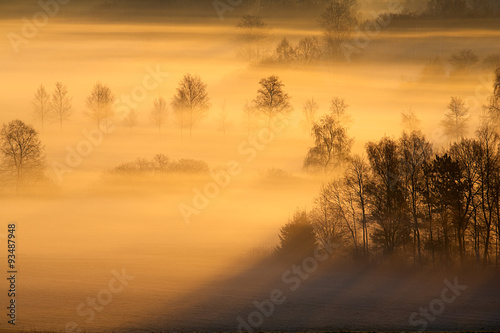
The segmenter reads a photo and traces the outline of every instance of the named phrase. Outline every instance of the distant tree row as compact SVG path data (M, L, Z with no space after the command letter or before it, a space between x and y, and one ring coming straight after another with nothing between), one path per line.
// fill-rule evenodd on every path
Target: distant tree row
M155 98L149 117L152 124L158 128L158 134L162 136L162 129L172 115L176 124L180 128L182 137L185 130L189 130L190 141L194 127L206 116L211 106L206 83L198 76L186 74L180 82L176 92L169 103L162 97ZM289 115L292 110L291 99L284 89L285 86L278 76L272 75L259 81L259 87L256 97L251 102L247 102L243 109L245 115L249 123L249 132L256 118L264 119L268 127L271 127L273 122L276 118ZM62 127L63 120L69 120L72 98L68 96L67 89L61 83L57 83L51 100L43 86L38 89L33 100L33 113L40 122L43 130L44 123L56 115ZM93 88L86 100L86 108L84 115L95 123L97 127L108 126L109 122L113 121L116 115L115 105L116 97L110 88L98 81ZM138 123L138 113L134 110L130 110L122 116L122 124L129 129L130 135ZM225 134L230 124L228 111L225 101L220 104L220 112L219 116L220 130Z

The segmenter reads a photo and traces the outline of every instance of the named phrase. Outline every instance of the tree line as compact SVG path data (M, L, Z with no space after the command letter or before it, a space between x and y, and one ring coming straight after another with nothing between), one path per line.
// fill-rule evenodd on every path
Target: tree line
M384 260L396 260L421 265L433 265L474 264L486 266L499 263L500 243L500 67L496 72L493 94L484 108L483 122L471 138L467 136L468 109L461 99L454 97L448 106L448 110L441 124L452 141L446 148L436 149L418 128L418 120L412 111L404 113L402 119L404 130L399 138L384 137L377 141L368 142L365 147L365 155L350 155L351 142L346 135L347 128L339 115L344 115L346 104L333 100L331 112L313 123L312 131L315 147L311 148L305 159L304 167L318 166L315 170L332 174L332 180L323 185L312 209L298 211L281 231L279 251L286 251L293 245L301 254L314 247L318 242L324 246L340 245L353 259L365 262Z

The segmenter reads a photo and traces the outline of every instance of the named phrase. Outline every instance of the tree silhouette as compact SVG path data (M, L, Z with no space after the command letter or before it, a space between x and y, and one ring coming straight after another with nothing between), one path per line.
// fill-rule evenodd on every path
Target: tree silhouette
M33 114L41 123L42 130L43 130L45 122L49 118L51 114L50 103L50 97L43 85L41 85L36 92L33 99L31 103L33 107Z
M168 115L167 104L164 98L160 97L161 98L157 98L154 102L154 107L150 114L150 119L153 124L158 127L158 130L160 138L162 134L161 130L163 125L166 124Z
M337 56L341 54L342 44L347 41L352 32L358 23L357 14L357 0L331 0L319 20L320 25L323 30L323 34L328 53L333 56Z
M91 93L86 102L88 110L84 114L92 120L96 121L99 130L101 126L101 122L106 122L111 119L114 115L113 105L115 101L115 97L110 88L98 82L94 87Z
M429 161L432 154L432 147L421 132L415 131L409 133L404 132L400 140L400 160L403 188L408 205L408 211L412 220L413 238L413 253L414 263L422 263L422 256L419 218L423 215L420 204L424 199L423 193L424 187L423 181L424 177L424 167Z
M56 82L55 89L52 94L51 107L52 113L59 123L61 132L62 134L63 121L68 120L71 115L72 102L72 98L68 96L68 92L66 87L60 82Z
M129 135L132 135L132 129L138 125L138 116L136 112L137 111L131 110L124 116L123 121L124 126L128 127L130 132L129 131Z
M288 95L283 89L285 85L282 82L277 76L271 76L261 80L259 83L261 87L258 91L257 96L253 102L255 109L267 119L268 123L268 128L271 129L273 120L279 116L287 116L293 109Z
M375 229L372 237L373 241L383 249L385 254L390 257L394 254L395 250L409 241L410 237L410 225L407 213L402 178L400 172L400 161L398 153L398 142L386 137L377 142L368 142L366 149L372 172L373 177L371 177L367 189L369 196L371 216L375 225Z
M192 130L195 125L205 117L210 106L207 89L207 85L203 82L199 76L194 76L190 74L186 74L179 84L175 95L174 96L171 104L175 115L181 128L181 136L182 134L182 130L185 125L189 127L190 135L190 142L192 139Z
M5 175L9 175L15 181L16 190L19 190L22 184L30 180L37 180L42 175L45 164L45 157L43 151L43 147L39 138L37 131L32 127L19 120L15 120L3 125L0 134L0 150L2 157L2 170Z
M344 183L346 191L350 194L353 204L351 210L357 210L357 213L353 212L353 216L359 216L359 222L361 223L362 231L363 258L365 262L368 260L369 250L368 223L368 208L367 187L370 180L370 169L368 164L362 156L354 156L350 160L344 176L345 178Z
M313 255L316 245L316 240L314 230L308 218L306 211L296 211L290 221L286 225L281 228L279 237L280 241L280 245L277 249L278 253L283 255L292 259L297 258L301 259L302 258Z
M305 37L299 41L298 45L295 52L296 57L299 62L305 65L311 64L313 62L317 60L321 57L321 48L317 37Z
M448 107L449 112L445 114L445 119L441 123L444 129L444 133L450 137L456 140L463 139L467 132L467 128L469 117L469 108L465 104L463 100L457 97L452 97Z
M330 113L333 117L335 121L336 121L343 126L347 126L351 121L351 117L347 114L347 110L349 106L345 101L346 100L336 97L331 100Z
M320 169L327 173L331 172L340 167L348 160L353 143L353 139L348 136L347 127L340 123L338 114L331 113L322 117L319 121L314 123L311 133L314 141L315 146L309 149L308 153L304 161L304 168L307 170L316 171Z

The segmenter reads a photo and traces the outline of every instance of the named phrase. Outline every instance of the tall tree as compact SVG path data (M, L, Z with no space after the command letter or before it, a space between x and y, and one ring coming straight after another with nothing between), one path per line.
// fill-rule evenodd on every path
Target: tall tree
M172 100L171 104L175 115L181 128L181 136L184 124L189 128L190 134L190 142L192 139L192 129L197 124L205 117L210 107L209 99L207 89L207 85L203 82L199 76L194 76L190 74L186 74L180 82L175 94Z
M345 174L345 182L346 190L352 193L354 203L355 203L360 214L360 220L362 228L363 258L365 262L368 260L369 250L368 225L367 215L368 213L367 208L368 204L367 199L367 188L370 178L370 170L369 166L363 157L359 156L354 156L350 161Z
M39 138L37 131L32 127L19 120L15 120L3 125L0 134L0 150L2 157L2 170L4 174L12 176L9 178L14 180L17 191L25 181L32 180L36 180L42 175L45 163L44 149Z
M342 44L347 41L354 29L358 24L357 10L358 4L357 0L331 0L319 20L320 25L323 30L323 35L328 53L333 56L337 56L341 54Z
M71 117L72 99L68 94L67 88L61 82L57 82L54 90L52 94L51 106L52 113L59 123L61 132L62 134L63 121L67 120Z
M461 98L456 97L452 97L450 102L448 106L448 111L445 115L445 119L441 123L444 129L444 133L450 137L457 141L465 137L467 133L467 129L469 118L469 109Z
M150 119L153 124L158 127L158 132L161 139L162 133L161 129L163 125L166 124L168 115L167 112L168 112L168 108L167 103L164 98L160 97L154 101L154 107L151 112L150 115Z
M267 78L262 79L259 83L261 87L258 91L257 96L253 102L255 109L261 114L267 118L268 124L268 128L271 130L272 122L276 117L285 116L292 112L293 109L291 104L289 95L284 90L284 85L280 79L276 76L270 76Z
M96 122L98 129L101 129L101 122L106 122L111 119L114 115L113 105L115 101L115 97L110 88L99 82L95 84L95 85L91 93L86 102L88 110L84 113L87 117Z
M41 85L36 92L33 99L31 103L33 107L33 114L41 123L42 131L46 121L50 116L50 97L43 85Z
M366 147L367 153L373 176L370 180L366 190L369 194L370 215L376 227L372 238L375 244L377 244L384 250L384 254L391 257L399 247L404 245L410 240L410 225L406 207L406 202L404 194L403 184L400 172L400 161L398 151L398 145L396 141L386 137L377 142L369 142Z
M413 238L413 252L414 262L422 263L422 257L419 219L423 215L422 208L420 204L424 199L423 195L424 187L423 181L424 177L424 167L426 163L430 161L432 150L431 144L427 141L422 133L414 131L409 134L404 132L400 140L400 159L403 188L408 204L408 208L409 214L412 220Z

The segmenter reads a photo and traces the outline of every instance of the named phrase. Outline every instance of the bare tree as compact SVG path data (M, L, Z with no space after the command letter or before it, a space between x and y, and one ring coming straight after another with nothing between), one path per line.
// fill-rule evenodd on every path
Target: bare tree
M310 99L306 100L306 102L304 103L302 111L303 111L303 117L302 124L309 132L312 127L314 123L317 119L317 113L319 109L319 105L318 104L313 98Z
M106 122L111 119L114 115L113 105L115 100L115 97L110 88L98 82L94 87L90 95L87 99L87 106L88 110L84 114L92 120L96 121L99 130L102 122Z
M401 124L404 132L410 132L418 131L420 128L420 120L417 116L415 112L412 108L409 109L401 113Z
M450 103L448 107L449 112L445 114L445 119L441 123L444 129L445 134L451 137L456 140L463 139L467 132L467 126L469 118L469 109L461 98L456 97L452 97Z
M166 102L164 98L160 97L154 101L154 107L150 114L150 119L152 123L158 127L158 128L160 139L162 134L161 131L162 126L167 122L168 111L167 109L168 107Z
M347 231L342 222L340 215L341 211L338 206L338 189L333 182L322 186L319 196L315 199L314 206L309 215L310 217L311 223L319 240L325 248L331 248L337 245L343 244L347 237Z
M55 89L52 94L51 105L51 111L55 118L59 121L61 133L62 133L63 121L68 120L72 114L71 110L72 106L72 98L68 94L67 88L60 82L56 82Z
M367 188L369 181L370 168L368 164L362 156L354 156L350 161L345 174L345 191L352 193L352 202L356 205L352 208L357 210L361 225L362 230L363 254L363 258L365 262L368 260L369 250L368 223L367 219L368 213Z
M341 54L342 44L347 41L353 30L358 25L357 10L358 5L357 0L332 0L328 5L325 11L321 16L319 20L320 25L323 30L323 34L328 53L333 56L337 56Z
M188 126L190 131L190 142L192 138L192 130L195 125L205 117L210 107L209 99L207 89L207 85L203 82L199 76L194 76L190 74L186 74L179 84L177 91L173 98L171 105L181 127L181 136L184 124Z
M261 114L267 118L268 124L268 128L271 130L272 122L276 117L289 115L293 109L288 94L284 90L284 85L280 79L276 76L271 76L260 81L261 88L258 91L256 99L253 102L255 109Z
M412 218L413 240L413 253L414 263L422 264L422 258L420 230L419 219L424 213L420 204L424 200L424 196L423 192L424 186L423 180L424 176L424 167L430 160L432 153L432 147L421 132L415 131L409 134L404 132L400 140L400 165L402 182L404 193L407 198L409 216Z
M50 99L49 95L45 89L43 85L40 85L34 96L33 100L31 101L33 108L33 114L41 123L42 130L43 130L45 121L50 118Z
M138 125L138 117L137 113L133 110L130 110L125 116L123 119L123 122L124 126L128 127L130 131L129 135L132 135L132 129Z
M45 164L45 158L42 145L36 130L32 127L19 120L14 120L3 126L0 132L0 150L2 157L2 170L5 175L10 175L9 179L14 179L15 185L18 191L24 181L32 180L36 180L42 175Z
M307 65L317 60L321 57L321 50L318 38L316 37L305 37L299 41L298 45L295 51L296 58L301 64Z
M226 103L225 99L224 101L220 103L219 122L219 130L223 132L225 138L228 129L231 124L230 123L229 119L229 115L226 104Z

